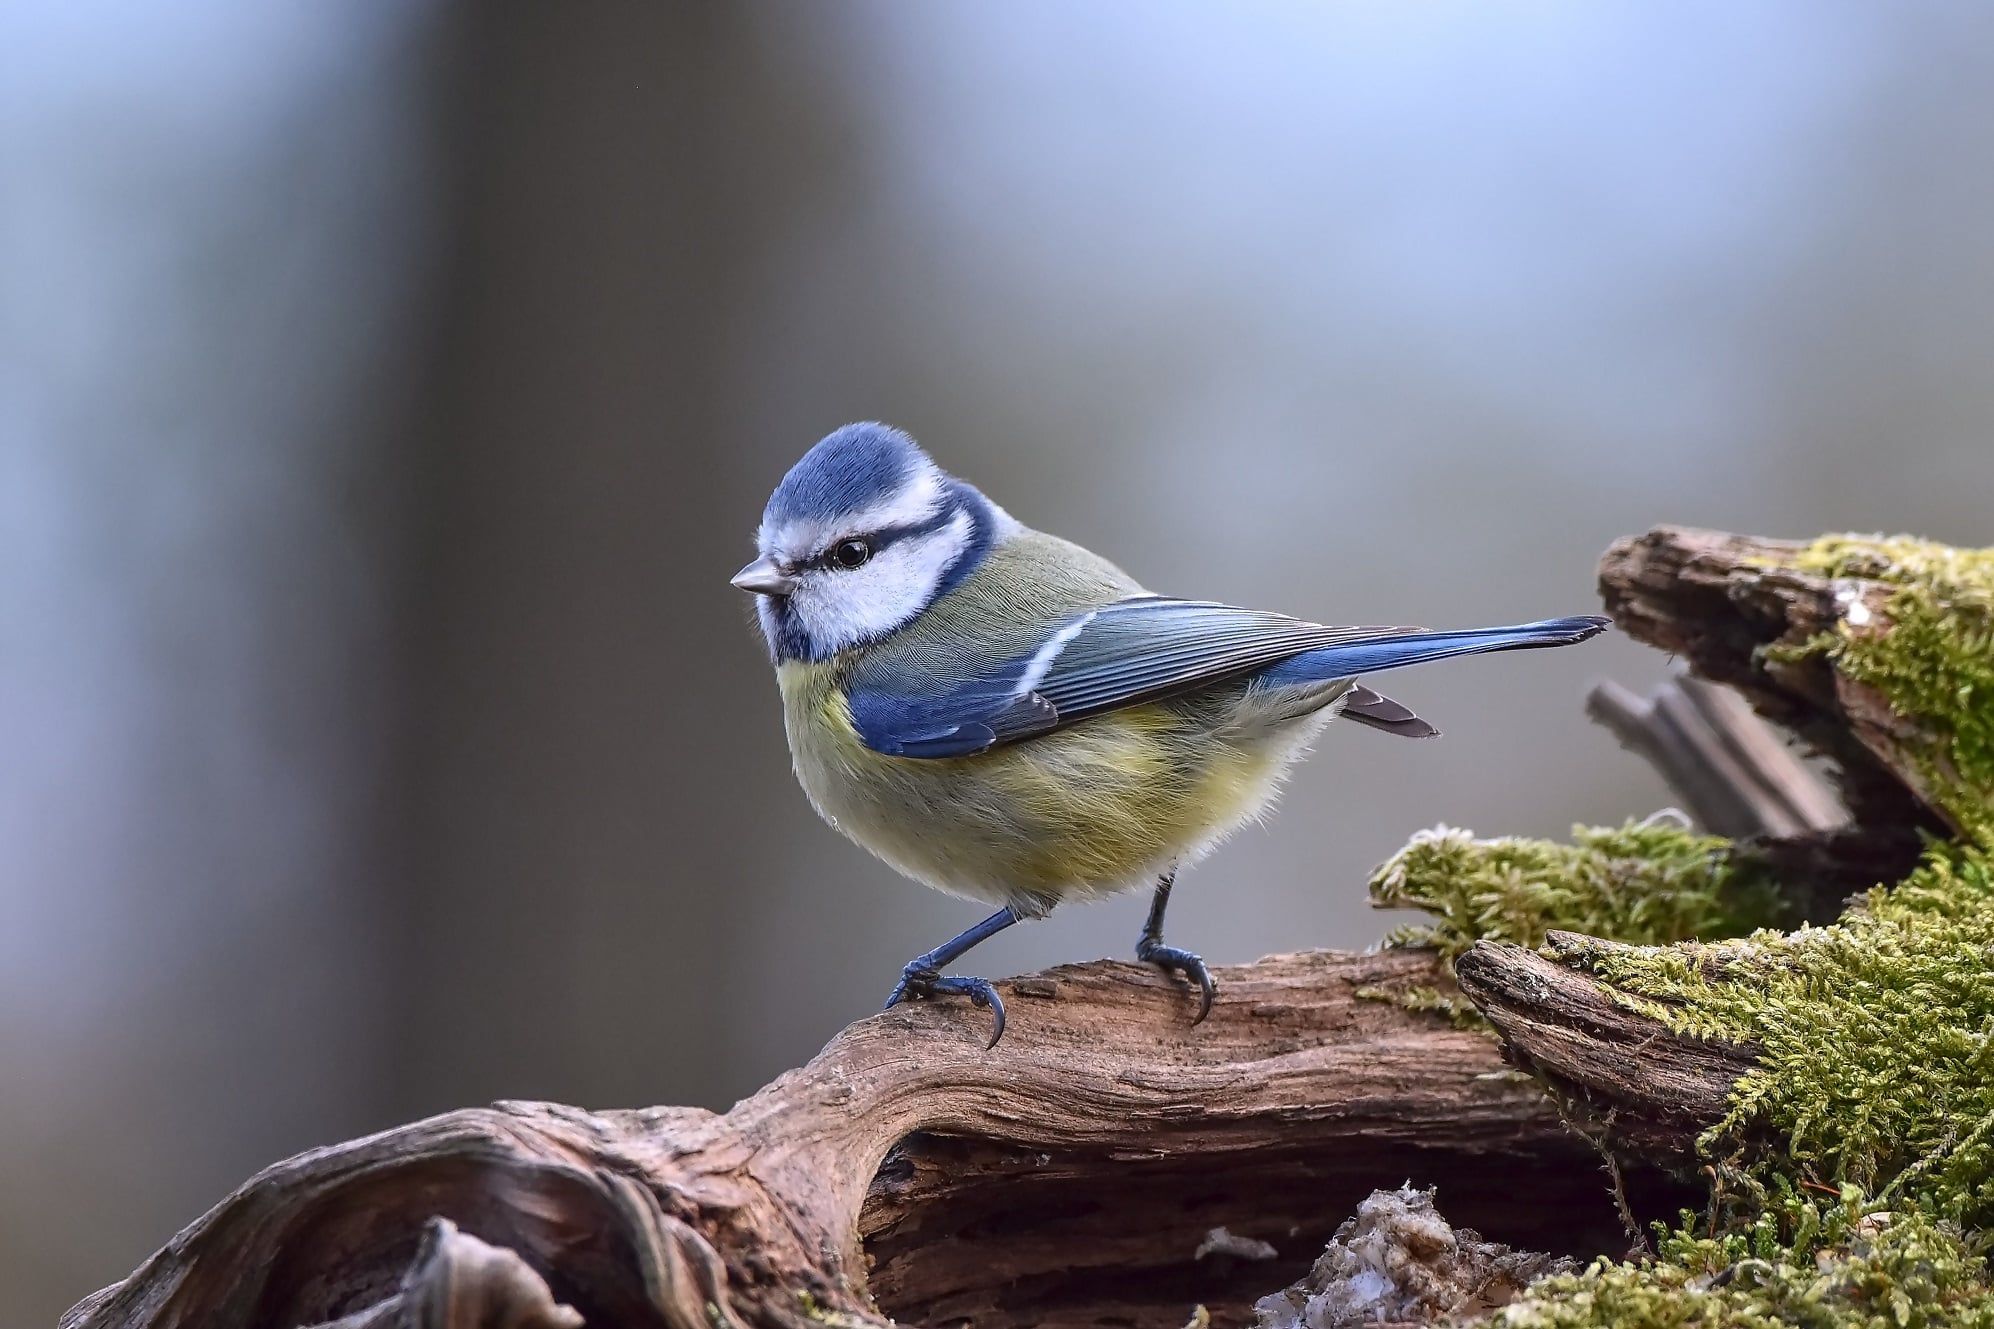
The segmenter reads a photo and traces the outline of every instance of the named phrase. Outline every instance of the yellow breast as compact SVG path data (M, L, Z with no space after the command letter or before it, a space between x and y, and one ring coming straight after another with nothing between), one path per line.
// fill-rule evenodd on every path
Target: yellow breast
M974 756L939 760L890 757L866 748L856 733L834 662L787 662L777 669L796 774L816 809L833 827L909 876L954 894L1041 911L1064 898L1102 894L1148 883L1172 862L1195 857L1267 804L1287 763L1315 730L1248 739L1216 733L1192 709L1161 702L1112 712L1035 739Z

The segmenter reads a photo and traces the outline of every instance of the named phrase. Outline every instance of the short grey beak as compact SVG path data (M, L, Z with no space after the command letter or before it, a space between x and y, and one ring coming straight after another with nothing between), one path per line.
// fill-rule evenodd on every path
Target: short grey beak
M742 569L731 579L733 585L741 590L768 596L785 596L794 591L798 583L796 578L786 573L770 558L762 557L752 562Z

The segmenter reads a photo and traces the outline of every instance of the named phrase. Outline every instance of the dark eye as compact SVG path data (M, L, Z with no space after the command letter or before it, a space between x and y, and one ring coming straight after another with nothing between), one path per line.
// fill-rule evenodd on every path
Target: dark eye
M830 551L829 557L832 564L836 567L848 570L858 568L869 560L873 552L872 546L867 540L860 538L851 538L839 542Z

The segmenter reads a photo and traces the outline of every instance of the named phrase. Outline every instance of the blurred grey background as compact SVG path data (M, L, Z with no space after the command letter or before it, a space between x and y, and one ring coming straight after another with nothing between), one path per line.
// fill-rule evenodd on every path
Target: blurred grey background
M1159 588L1340 620L1472 625L1590 609L1593 560L1609 539L1664 519L1778 534L1893 528L1982 544L1994 479L1994 12L1978 3L924 5L32 3L0 8L0 1066L0 1287L29 1324L121 1274L254 1168L301 1148L492 1097L725 1105L878 1004L902 963L980 912L898 880L819 824L789 778L773 685L732 574L772 483L810 441L854 417L896 421L1027 521L1093 545ZM1363 907L1365 870L1425 824L1546 834L1663 805L1663 787L1579 714L1591 679L1653 680L1662 662L1625 641L1420 670L1390 688L1448 731L1437 745L1342 731L1291 785L1282 814L1185 879L1171 936L1217 960L1375 939L1387 922ZM1144 905L1134 898L1014 931L976 953L980 973L1128 951Z

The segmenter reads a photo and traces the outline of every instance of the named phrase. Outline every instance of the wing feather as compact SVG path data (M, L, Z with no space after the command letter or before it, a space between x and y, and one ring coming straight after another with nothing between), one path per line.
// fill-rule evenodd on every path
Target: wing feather
M1407 628L1328 627L1283 615L1211 603L1141 595L1055 624L1035 651L1006 659L976 679L923 696L876 676L855 684L848 696L862 741L879 752L910 757L960 757L1042 734L1095 714L1166 697L1242 675L1314 649L1415 631Z

